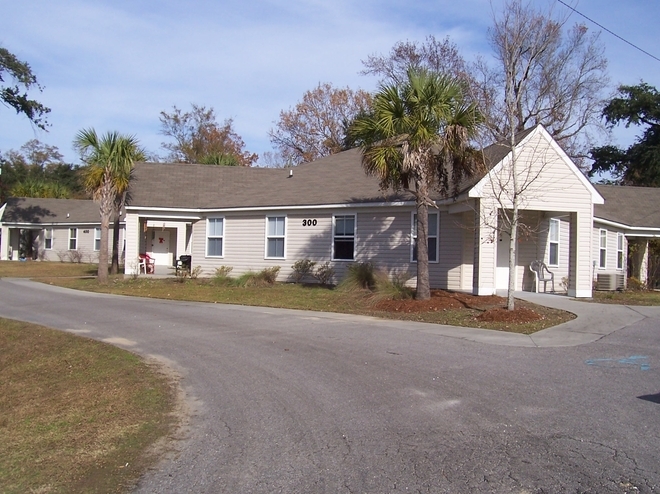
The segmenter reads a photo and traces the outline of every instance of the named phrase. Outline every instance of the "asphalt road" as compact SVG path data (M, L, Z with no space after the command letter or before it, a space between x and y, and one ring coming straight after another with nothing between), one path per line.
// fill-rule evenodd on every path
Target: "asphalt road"
M402 492L463 493L598 493L651 492L660 491L660 317L650 316L587 345L556 348L530 348L480 343L434 334L426 325L320 313L153 300L82 293L19 280L0 279L0 315L64 329L114 343L143 355L160 356L182 375L182 384L193 407L189 426L170 457L143 478L136 489L141 493L378 493Z

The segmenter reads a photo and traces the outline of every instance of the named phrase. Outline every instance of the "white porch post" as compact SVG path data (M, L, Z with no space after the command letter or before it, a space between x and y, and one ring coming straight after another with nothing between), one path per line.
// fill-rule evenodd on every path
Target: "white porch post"
M138 267L139 247L141 231L140 226L140 219L138 214L132 214L128 213L125 218L126 251L125 264L125 274L129 275L138 274Z
M9 228L3 225L1 229L0 246L0 260L9 260L8 254L9 250L10 240L10 235Z
M592 293L593 278L592 271L592 236L593 220L592 216L583 213L573 212L570 215L570 242L569 265L569 279L568 296L579 298L592 298Z
M492 229L486 222L489 211L484 205L484 201L479 199L476 202L474 228L475 226L474 249L473 294L478 295L492 295L496 294L495 283L496 257L496 251Z

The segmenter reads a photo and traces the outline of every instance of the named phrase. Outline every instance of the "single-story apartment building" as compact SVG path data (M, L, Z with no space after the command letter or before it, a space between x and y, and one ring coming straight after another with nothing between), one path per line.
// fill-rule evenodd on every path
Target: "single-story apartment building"
M46 198L10 198L0 209L0 260L17 260L29 258L36 260L74 262L97 262L100 248L100 220L99 205L90 200L58 199ZM123 218L120 224L120 247L124 246L124 223ZM111 239L113 229L109 231Z
M279 280L290 279L294 262L303 259L332 265L337 282L352 262L369 262L391 273L416 275L416 225L414 196L406 191L380 190L378 178L365 175L357 148L288 169L230 167L191 164L137 163L131 184L130 202L125 209L126 274L137 273L140 254L149 254L159 266L172 267L181 255L191 255L193 267L200 266L202 276L212 276L220 266L232 267L232 276L280 265ZM506 216L512 211L511 188L513 173L524 187L519 202L522 225L518 241L515 274L516 290L532 290L535 284L530 262L541 259L554 274L556 288L576 297L591 297L594 281L617 288L626 279L628 243L644 245L660 232L659 189L632 190L638 188L592 185L543 127L538 126L518 134L514 168L509 145L499 142L482 150L487 167L460 185L458 197L434 197L436 207L429 210L429 265L431 286L488 295L507 287L509 271L508 256L510 240L506 227ZM0 217L2 231L31 226L41 229L47 224L19 223L14 213L9 216ZM643 279L645 249L635 248L640 257L637 275ZM639 208L641 198L655 209ZM7 259L5 246L1 248L3 259Z

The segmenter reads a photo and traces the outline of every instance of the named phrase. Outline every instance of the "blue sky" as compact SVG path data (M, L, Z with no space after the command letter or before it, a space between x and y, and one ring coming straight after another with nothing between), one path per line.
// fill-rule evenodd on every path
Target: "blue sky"
M0 151L15 149L34 137L59 148L69 162L79 162L71 144L79 129L93 127L100 132L112 130L135 135L149 152L164 154L158 114L174 105L186 110L193 103L213 107L220 120L233 117L235 129L243 138L249 151L261 154L273 150L267 133L278 119L280 111L294 106L306 91L325 81L336 86L376 90L376 79L359 75L363 59L373 53L387 53L398 40L422 40L431 33L440 39L449 34L467 59L492 56L487 41L487 30L503 2L499 0L426 1L270 0L177 1L29 0L25 2L5 2L0 19L0 44L31 65L45 91L32 96L51 108L49 133L35 130L25 118L0 106ZM632 42L660 58L660 3L656 0L580 0L575 8ZM600 35L605 45L613 91L619 83L635 84L642 80L660 88L660 63L645 55L605 32ZM633 135L620 130L613 138L621 145L628 145ZM600 29L573 13L570 22L584 22L593 30ZM568 12L561 3L549 1L559 14Z

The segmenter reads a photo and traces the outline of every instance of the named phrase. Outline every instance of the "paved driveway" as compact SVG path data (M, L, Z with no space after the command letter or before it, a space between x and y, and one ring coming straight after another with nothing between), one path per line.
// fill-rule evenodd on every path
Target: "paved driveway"
M412 323L382 321L369 318L272 309L150 300L76 292L20 280L0 279L0 315L38 323L113 342L141 354L163 356L183 376L182 385L195 408L185 438L175 445L175 454L141 479L138 493L257 493L522 492L653 492L660 489L660 319L656 310L637 311L629 326L591 343L574 346L545 348L497 344L497 334L483 339L494 343L464 340L453 330Z

